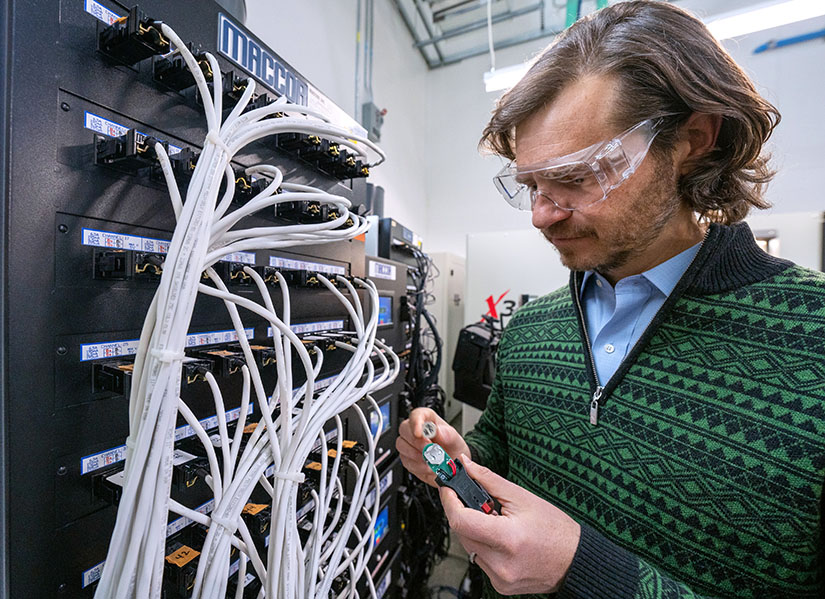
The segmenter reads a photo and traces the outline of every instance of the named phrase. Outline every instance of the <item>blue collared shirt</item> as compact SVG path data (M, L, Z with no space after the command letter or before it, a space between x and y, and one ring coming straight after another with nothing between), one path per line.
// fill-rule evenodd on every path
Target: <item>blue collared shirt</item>
M701 242L647 271L618 281L614 289L599 272L587 271L584 276L581 291L581 295L592 352L600 385L604 386L620 365L672 291L692 261L701 246Z

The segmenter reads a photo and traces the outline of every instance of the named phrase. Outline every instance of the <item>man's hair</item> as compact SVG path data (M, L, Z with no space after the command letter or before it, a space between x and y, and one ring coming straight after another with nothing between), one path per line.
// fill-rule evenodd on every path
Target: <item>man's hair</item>
M777 109L758 94L752 82L701 22L686 11L665 2L650 0L633 0L612 5L580 20L558 36L535 60L524 78L499 99L480 142L480 147L514 160L515 128L536 111L551 103L566 86L588 76L614 76L618 84L617 100L611 119L619 131L647 118L665 117L650 152L661 158L668 154L677 139L678 130L694 112L723 116L715 148L694 162L691 172L680 176L678 194L687 205L704 219L729 224L743 220L752 207L763 209L771 206L763 197L764 188L774 175L768 164L769 156L761 151L781 117Z

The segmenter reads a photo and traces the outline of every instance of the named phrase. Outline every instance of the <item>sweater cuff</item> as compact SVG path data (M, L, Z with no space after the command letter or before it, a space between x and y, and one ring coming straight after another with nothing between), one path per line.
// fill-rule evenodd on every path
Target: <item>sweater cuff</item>
M557 595L557 599L632 599L635 595L638 583L639 562L636 556L609 541L602 535L589 526L582 524L580 542L567 575Z

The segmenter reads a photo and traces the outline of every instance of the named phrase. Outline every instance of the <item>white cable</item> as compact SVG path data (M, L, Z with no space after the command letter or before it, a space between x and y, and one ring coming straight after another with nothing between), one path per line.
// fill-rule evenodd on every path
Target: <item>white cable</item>
M198 599L225 599L232 546L241 550L236 597L241 596L248 562L263 585L260 597L291 599L326 598L335 576L349 572L351 590L366 570L378 505L379 484L374 462L375 443L364 415L355 403L364 398L382 415L368 393L389 383L398 373L401 361L377 338L378 292L371 282L354 279L367 293L368 307L348 279L337 278L349 297L324 276L318 277L349 314L352 336L325 336L323 342L348 352L349 359L324 390L314 391L324 363L323 345L317 345L312 356L291 327L290 291L283 276L275 276L282 299L282 314L277 314L268 288L258 272L245 268L261 296L262 304L230 291L211 266L224 256L239 251L277 249L306 244L323 244L349 239L365 231L370 223L349 211L350 200L307 185L284 182L282 172L271 164L248 167L245 174L267 177L269 184L243 207L234 206L235 172L229 161L250 142L285 131L319 135L367 160L373 153L382 163L385 154L372 142L329 122L318 111L279 100L271 105L245 112L256 86L250 78L240 100L222 123L222 75L216 58L205 53L212 72L212 93L192 53L168 25L162 24L162 33L174 44L193 76L204 106L208 130L184 200L178 190L170 160L162 144L154 145L177 222L168 250L160 282L144 322L134 364L123 490L105 567L95 597L110 599L157 599L161 592L168 513L172 511L209 527L199 561L193 594ZM220 458L202 425L179 395L186 337L198 293L223 300L244 358L239 413L232 436L226 418L224 391L212 372L205 375L217 416ZM169 499L175 426L179 412L204 447L210 474L204 477L214 496L214 508L208 517ZM319 224L243 228L245 217L289 201L314 201L337 211L337 216ZM346 460L356 477L349 511L344 516L344 489L339 478L344 430L338 414L352 407L366 433L367 451L359 465ZM240 307L265 321L272 327L277 377L271 395L267 393L241 320ZM302 544L296 522L298 484L316 439L320 439L321 465L318 491L314 495L313 530ZM255 488L262 488L271 498L270 541L265 564L241 515ZM370 535L356 527L371 484L377 496L369 517ZM328 460L325 425L333 419L338 431L334 459ZM241 447L253 400L261 411L257 426ZM292 384L294 354L304 383ZM205 271L215 287L201 283ZM325 521L336 497L332 520Z

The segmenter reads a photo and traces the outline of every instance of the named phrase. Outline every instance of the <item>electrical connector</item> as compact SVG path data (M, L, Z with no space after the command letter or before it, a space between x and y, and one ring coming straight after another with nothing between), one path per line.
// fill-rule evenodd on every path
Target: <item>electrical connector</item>
M240 175L236 175L234 201L241 205L245 204L265 189L270 182L263 178L253 180L242 172Z
M94 497L105 501L111 505L118 505L122 495L124 476L123 467L119 466L116 468L97 473L93 476L92 483Z
M212 366L210 369L216 376L228 377L239 372L245 363L243 355L223 349L212 349L194 353L194 357L211 362Z
M153 78L163 85L174 91L181 91L196 84L195 80L179 51L171 55L158 57L153 61ZM204 76L207 81L212 81L213 75L211 66L204 52L196 51L190 42L188 46Z
M140 170L152 166L156 163L157 157L154 146L159 140L151 136L147 136L131 128L125 135L115 138L110 138L100 135L95 135L95 163L122 171L131 174L135 174ZM168 142L161 142L168 154Z
M134 252L133 261L134 278L142 280L159 280L162 275L165 257L164 254L144 252Z
M93 393L111 393L117 395L128 395L131 387L131 383L134 366L133 361L115 361L113 362L95 363L93 366Z
M244 508L241 515L249 530L252 535L259 536L265 535L269 531L269 527L271 518L271 510L269 506L264 504L247 503Z
M151 56L165 54L170 51L170 44L163 34L160 28L160 22L145 16L144 12L135 6L128 15L117 20L98 35L98 49L122 63L130 66Z
M211 371L213 364L212 360L195 359L189 358L183 362L182 369L182 386L187 386L199 382L206 382L205 374Z
M250 344L250 349L255 359L256 364L260 368L264 368L270 366L275 365L277 355L274 347L252 344ZM233 344L227 347L228 350L241 354L242 350L239 344Z
M322 204L316 201L296 201L279 203L276 207L276 217L290 221L305 224L313 224L327 221L327 216L329 208L326 204Z
M124 250L109 250L95 249L93 256L93 279L116 280L124 280L129 278L130 272L130 253Z
M194 586L200 552L179 542L175 542L167 550L165 560L165 572L164 581L181 597L190 597Z

